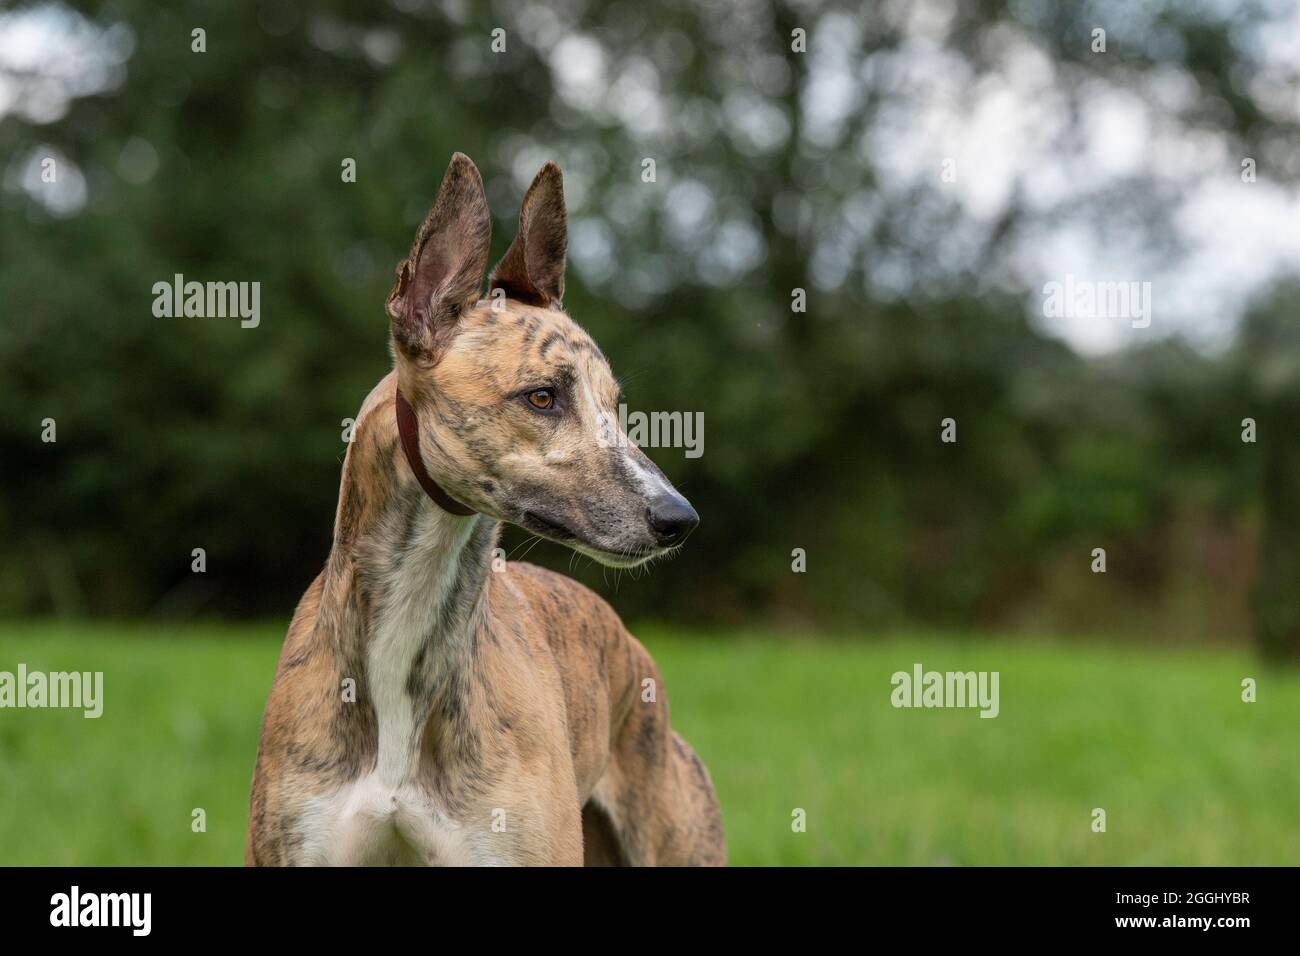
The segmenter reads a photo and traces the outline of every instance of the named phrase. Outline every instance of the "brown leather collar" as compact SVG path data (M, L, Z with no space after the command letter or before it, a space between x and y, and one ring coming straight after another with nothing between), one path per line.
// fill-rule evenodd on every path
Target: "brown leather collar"
M451 498L429 475L424 465L419 448L419 436L417 420L414 411L399 389L396 392L396 416L401 443L408 463L418 482L429 498L446 511L456 516L467 516L475 514L474 510L463 505Z

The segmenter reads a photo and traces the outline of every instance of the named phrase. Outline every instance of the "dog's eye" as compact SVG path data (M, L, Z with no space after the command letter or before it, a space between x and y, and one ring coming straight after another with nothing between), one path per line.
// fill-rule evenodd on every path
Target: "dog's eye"
M527 394L527 399L531 405L538 409L543 411L550 410L554 404L554 394L552 390L548 389L537 389Z

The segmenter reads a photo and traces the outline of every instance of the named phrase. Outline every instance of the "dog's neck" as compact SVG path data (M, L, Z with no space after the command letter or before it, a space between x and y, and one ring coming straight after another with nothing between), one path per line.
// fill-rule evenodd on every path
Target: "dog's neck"
M320 620L334 620L333 639L341 670L357 669L358 699L364 690L378 723L378 774L394 786L409 778L416 766L422 729L436 701L463 692L466 682L458 678L472 665L477 640L486 615L486 589L499 527L495 520L483 515L457 516L444 511L425 495L403 455L394 416L395 383L391 375L370 394L358 418L343 470L333 547L324 577Z

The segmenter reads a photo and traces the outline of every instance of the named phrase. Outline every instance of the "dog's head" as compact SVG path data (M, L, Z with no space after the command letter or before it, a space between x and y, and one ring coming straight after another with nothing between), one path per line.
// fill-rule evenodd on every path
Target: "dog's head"
M490 215L480 174L467 156L455 154L430 212L419 229L408 257L398 266L396 284L387 301L399 386L417 415L423 463L433 479L462 504L565 545L611 566L633 566L679 546L698 522L698 515L652 462L619 431L620 390L600 349L562 309L567 239L561 170L551 162L542 167L524 198L516 238L489 277L489 298L480 299L490 242Z

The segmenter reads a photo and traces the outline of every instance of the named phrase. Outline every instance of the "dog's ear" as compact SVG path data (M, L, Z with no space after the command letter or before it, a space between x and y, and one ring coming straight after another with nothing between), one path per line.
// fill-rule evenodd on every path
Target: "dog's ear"
M397 281L387 300L386 310L391 319L394 340L411 355L436 356L454 328L461 313L475 303L480 294L490 246L491 221L482 179L473 161L458 151L453 157L429 213L418 230L409 255L397 266Z
M559 307L563 296L567 246L567 226L562 176L559 167L553 162L547 162L538 173L523 200L517 236L489 277L489 290L503 289L508 296L536 305Z

